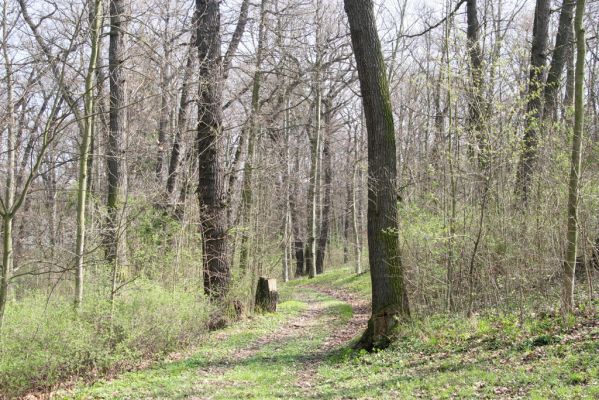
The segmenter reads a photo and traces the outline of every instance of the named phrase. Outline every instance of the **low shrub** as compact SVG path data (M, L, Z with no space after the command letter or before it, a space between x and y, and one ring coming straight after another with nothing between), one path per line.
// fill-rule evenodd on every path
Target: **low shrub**
M128 286L117 298L113 307L99 295L89 294L78 315L73 311L72 302L66 298L56 298L49 300L42 294L32 295L8 306L0 341L0 398L12 398L29 391L46 391L71 378L90 378L113 370L131 369L142 360L152 360L173 351L193 344L206 330L210 307L207 301L199 294L180 290L167 290L147 280Z

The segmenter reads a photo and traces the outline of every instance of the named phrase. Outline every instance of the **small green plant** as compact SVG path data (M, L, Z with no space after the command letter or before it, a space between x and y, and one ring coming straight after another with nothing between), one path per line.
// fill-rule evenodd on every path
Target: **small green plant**
M193 292L178 290L166 290L155 283L141 280L131 285L116 298L113 312L108 301L98 293L90 293L79 314L74 314L70 298L57 297L50 300L50 306L42 294L32 295L11 306L5 318L5 323L0 342L0 394L10 398L18 396L29 390L49 390L69 378L100 374L109 370L129 369L142 360L155 359L164 354L194 344L205 331L210 309L208 302Z

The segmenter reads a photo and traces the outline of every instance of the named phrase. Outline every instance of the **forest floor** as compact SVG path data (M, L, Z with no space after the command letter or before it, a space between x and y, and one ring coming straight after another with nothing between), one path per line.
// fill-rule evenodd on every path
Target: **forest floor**
M351 350L351 346L365 326L368 318L368 275L356 276L341 268L312 280L301 279L284 285L277 313L252 317L211 335L190 354L178 354L149 369L123 374L116 379L78 387L73 390L56 394L55 398L74 399L290 399L294 398L315 399L407 399L411 398L436 399L472 398L501 399L531 398L536 399L599 399L599 323L594 313L589 313L566 325L556 319L534 319L525 323L507 315L491 318L432 318L406 326L401 338L391 349L370 354Z

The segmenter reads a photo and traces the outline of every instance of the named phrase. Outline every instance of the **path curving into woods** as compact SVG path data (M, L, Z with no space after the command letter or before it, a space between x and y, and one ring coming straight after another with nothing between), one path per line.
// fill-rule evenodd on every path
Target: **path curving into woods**
M282 303L277 313L254 318L238 327L233 327L211 334L204 345L191 357L145 370L124 374L117 379L81 388L57 398L88 399L131 399L135 398L156 399L194 399L265 398L312 398L321 379L319 368L346 346L365 328L369 315L369 303L346 291L322 286L298 286L291 295L291 299Z

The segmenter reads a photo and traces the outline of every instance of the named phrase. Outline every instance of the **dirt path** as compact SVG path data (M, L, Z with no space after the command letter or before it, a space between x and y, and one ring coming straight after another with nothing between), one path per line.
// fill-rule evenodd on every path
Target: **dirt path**
M369 307L368 303L347 292L325 287L309 286L309 290L314 292L311 296L302 291L298 294L296 299L307 304L307 308L298 316L292 319L276 330L259 338L250 345L237 351L229 357L222 365L199 369L200 379L205 381L200 385L207 389L214 388L212 378L216 375L224 375L230 369L248 362L254 358L259 357L261 352L267 347L274 357L278 350L282 350L292 342L313 336L316 330L327 329L326 336L316 348L298 357L295 361L294 385L303 395L307 395L317 383L318 376L317 372L319 367L335 349L351 340L365 328L369 315ZM340 326L334 323L339 317L331 313L321 296L325 296L348 304L352 307L353 315L347 322ZM196 400L213 398L209 396L196 395L189 398Z
M370 306L369 302L362 299L352 293L338 289L328 287L316 286L309 287L318 292L342 301L350 305L353 311L353 315L350 321L340 330L333 331L324 343L321 351L325 354L344 343L348 342L365 329L370 315Z
M313 398L320 379L319 366L323 365L339 347L353 339L365 328L369 313L368 304L347 292L319 286L302 286L294 288L293 301L282 303L279 313L250 320L231 329L212 335L194 355L182 355L160 366L124 374L115 379L86 386L57 396L57 398L76 399L215 399L248 398L274 399L289 398Z
M370 307L368 302L349 292L329 287L317 286L310 286L308 287L317 292L342 301L350 305L353 311L353 316L348 322L339 329L332 330L309 362L304 363L304 367L300 370L296 384L305 395L311 392L317 383L318 374L317 376L318 367L323 363L333 350L350 341L364 330L370 315Z

